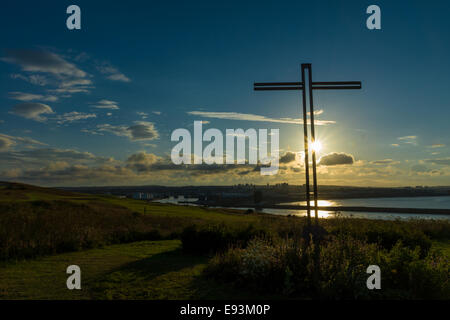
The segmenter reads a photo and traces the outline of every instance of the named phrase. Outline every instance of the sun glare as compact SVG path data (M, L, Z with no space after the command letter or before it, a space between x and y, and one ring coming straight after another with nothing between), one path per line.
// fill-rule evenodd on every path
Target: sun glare
M314 141L316 142L311 143L311 146L312 150L316 151L314 152L319 152L322 148L322 143L318 140Z

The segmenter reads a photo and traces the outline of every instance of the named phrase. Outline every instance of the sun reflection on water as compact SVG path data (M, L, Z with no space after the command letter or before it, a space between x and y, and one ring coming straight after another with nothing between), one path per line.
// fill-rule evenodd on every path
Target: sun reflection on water
M318 217L321 218L328 218L335 217L335 211L318 210ZM337 206L337 203L331 200L318 200L318 206L321 207L333 206ZM282 210L285 212L289 212L287 213L293 215L298 216L306 216L308 211L304 210ZM293 205L297 205L306 206L307 202L305 201L298 201L300 202L295 202L285 203L283 204ZM311 216L312 217L316 216L315 215L314 204L314 200L310 200ZM268 214L270 210L267 210Z

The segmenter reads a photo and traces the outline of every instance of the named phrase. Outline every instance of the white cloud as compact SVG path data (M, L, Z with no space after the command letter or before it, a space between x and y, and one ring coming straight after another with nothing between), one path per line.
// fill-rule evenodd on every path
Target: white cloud
M91 131L90 133L96 132L97 133L106 132L111 133L117 136L119 136L130 137L130 133L127 130L128 126L124 125L118 125L104 124L101 124L97 125L97 130Z
M107 79L115 81L128 82L132 81L127 77L127 76L122 73L116 68L107 63L105 63L102 65L97 67L97 68L102 74L106 74L107 75Z
M430 148L434 148L432 149L437 148L442 148L446 146L445 144L433 144L428 147Z
M104 134L98 131L84 128L80 130L82 131L81 132L90 134L95 135L104 135Z
M246 121L269 122L281 123L292 124L303 124L303 120L299 118L296 119L292 118L271 118L264 116L252 114L248 114L233 112L217 112L195 111L186 112L191 115L204 117L209 118ZM326 125L335 123L335 121L327 120L315 120L315 125Z
M17 145L22 145L26 147L34 146L39 145L47 145L44 143L31 138L14 136L3 134L0 133L0 151L4 151L10 149L10 147Z
M41 75L34 74L26 76L27 75L17 74L11 74L11 78L14 79L20 79L28 82L34 85L44 86L48 84L50 82L49 81L45 76Z
M0 135L0 151L4 151L9 149L9 148L15 144L13 140L6 136Z
M93 105L93 107L101 109L108 109L115 110L119 109L118 103L114 101L110 100L103 99L103 100L98 101L96 105Z
M81 112L71 111L73 112L66 113L57 116L56 119L59 124L62 124L66 122L70 122L87 119L90 118L96 118L96 114L80 113Z
M90 89L93 89L92 82L90 79L80 78L73 78L69 79L62 79L58 81L59 85L59 87L55 89L51 89L48 91L60 94L65 94L70 96L70 94L77 93L86 93L90 92Z
M410 135L412 136L406 136L396 138L399 140L414 140L418 137L416 136Z
M432 159L425 159L424 162L429 163L436 164L434 165L439 165L450 166L450 157L446 158Z
M324 110L320 109L319 110L315 110L314 113L315 117L317 115L320 115L324 113ZM310 115L312 114L309 112L307 112L308 117Z
M51 95L47 95L35 94L19 92L10 92L10 98L15 100L24 101L37 101L35 100L48 101L53 102L58 100L58 97Z
M417 145L417 136L413 135L408 136L398 137L397 139L401 142L406 144Z
M381 160L378 160L370 161L370 164L377 165L395 165L400 163L401 162L390 159L385 159Z
M143 118L141 119L146 119L148 117L148 113L142 112L136 112L138 116L139 115L141 117Z
M115 81L130 82L131 80L123 74L121 73L117 73L115 74L114 74L107 76L107 79Z

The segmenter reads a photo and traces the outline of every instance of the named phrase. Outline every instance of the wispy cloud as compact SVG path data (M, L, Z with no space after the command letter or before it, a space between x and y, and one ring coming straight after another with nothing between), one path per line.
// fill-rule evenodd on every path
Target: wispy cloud
M69 97L73 94L82 92L87 93L93 88L91 79L89 79L90 75L69 61L64 57L55 53L43 50L22 49L20 50L8 50L5 57L0 58L0 60L9 63L15 64L21 67L22 71L30 73L25 75L21 74L14 74L10 76L15 79L21 79L30 83L43 86L49 85L55 88L47 89L50 93L59 94L65 97Z
M151 140L158 139L159 135L158 131L155 126L153 122L139 121L135 121L133 125L119 125L103 124L97 125L96 133L104 132L108 132L118 136L128 137L131 141L146 140ZM88 132L87 130L83 132Z
M49 81L46 76L35 74L28 75L18 74L12 74L10 75L12 79L19 79L30 83L34 85L44 86L48 84L50 82Z
M410 135L412 136L406 136L396 138L399 140L413 140L417 138L417 136Z
M315 117L317 115L320 115L324 113L324 110L320 109L319 110L315 110L314 113ZM307 112L307 115L309 116L312 114L309 112Z
M43 146L47 144L31 138L14 136L3 134L0 133L0 151L4 151L9 149L11 147L16 145L20 145L20 144L26 147L37 145Z
M409 135L411 136L406 136L398 137L397 140L398 140L402 143L406 144L417 145L417 136L413 135Z
M40 103L21 103L23 104L18 104L13 107L10 112L11 113L18 116L33 120L42 122L47 120L47 118L42 116L44 114L52 114L54 113L50 106Z
M98 101L93 107L100 109L105 109L118 110L119 108L118 103L115 101L103 99L103 100Z
M433 144L427 147L432 148L434 149L435 148L442 148L446 146L445 144Z
M107 79L115 81L128 82L132 81L128 78L128 77L119 71L119 70L108 63L103 63L102 65L98 66L97 67L98 71L100 71L100 73L105 74Z
M446 157L448 158L429 159L422 160L425 161L423 162L430 163L438 165L441 165L450 166L450 157Z
M265 122L269 122L291 124L303 124L303 120L299 118L296 119L292 118L272 118L260 115L240 113L234 112L217 112L195 111L189 111L188 114L195 116L210 118L222 119L231 120L248 121ZM315 125L323 125L334 124L336 121L328 120L315 120Z
M10 92L9 94L11 99L22 101L34 101L38 100L43 101L47 101L54 102L58 100L58 96L49 95L33 94L29 93L17 92Z
M9 149L10 147L14 145L14 141L8 137L3 135L0 135L0 151L5 151Z
M146 119L148 117L148 113L142 112L136 112L138 116L139 115L142 119Z
M2 61L19 65L23 71L49 73L55 75L59 75L83 78L87 76L86 72L80 69L73 64L68 62L60 56L54 53L42 50L19 49L17 50L7 50L7 56L0 58Z
M64 115L59 115L56 117L57 123L62 124L68 122L72 122L87 119L92 118L96 118L96 114L80 113L81 112L72 111L72 112L62 114Z
M398 164L401 162L390 159L384 159L382 160L378 160L370 161L370 164L377 165L393 165Z

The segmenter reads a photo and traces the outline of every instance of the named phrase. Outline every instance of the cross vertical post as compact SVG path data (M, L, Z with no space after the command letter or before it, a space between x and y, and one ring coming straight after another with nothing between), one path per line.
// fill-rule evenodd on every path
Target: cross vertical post
M304 138L304 152L305 174L306 181L305 182L306 196L307 216L308 229L309 231L311 226L310 199L310 191L309 168L309 153L308 130L307 118L306 97L306 90L302 90L302 94L303 116ZM305 69L303 63L301 67L301 71L302 83L304 84L306 83L305 78Z
M312 76L312 69L311 64L302 64L302 70L308 69L308 87L309 93L310 115L310 121L311 139L311 143L313 147L315 144L315 131L314 114L314 110ZM314 147L311 148L312 156L313 183L313 194L315 213L315 220L316 226L318 223L318 191L317 180L316 157L316 151ZM304 95L306 90L303 90ZM306 115L303 116L306 117Z

